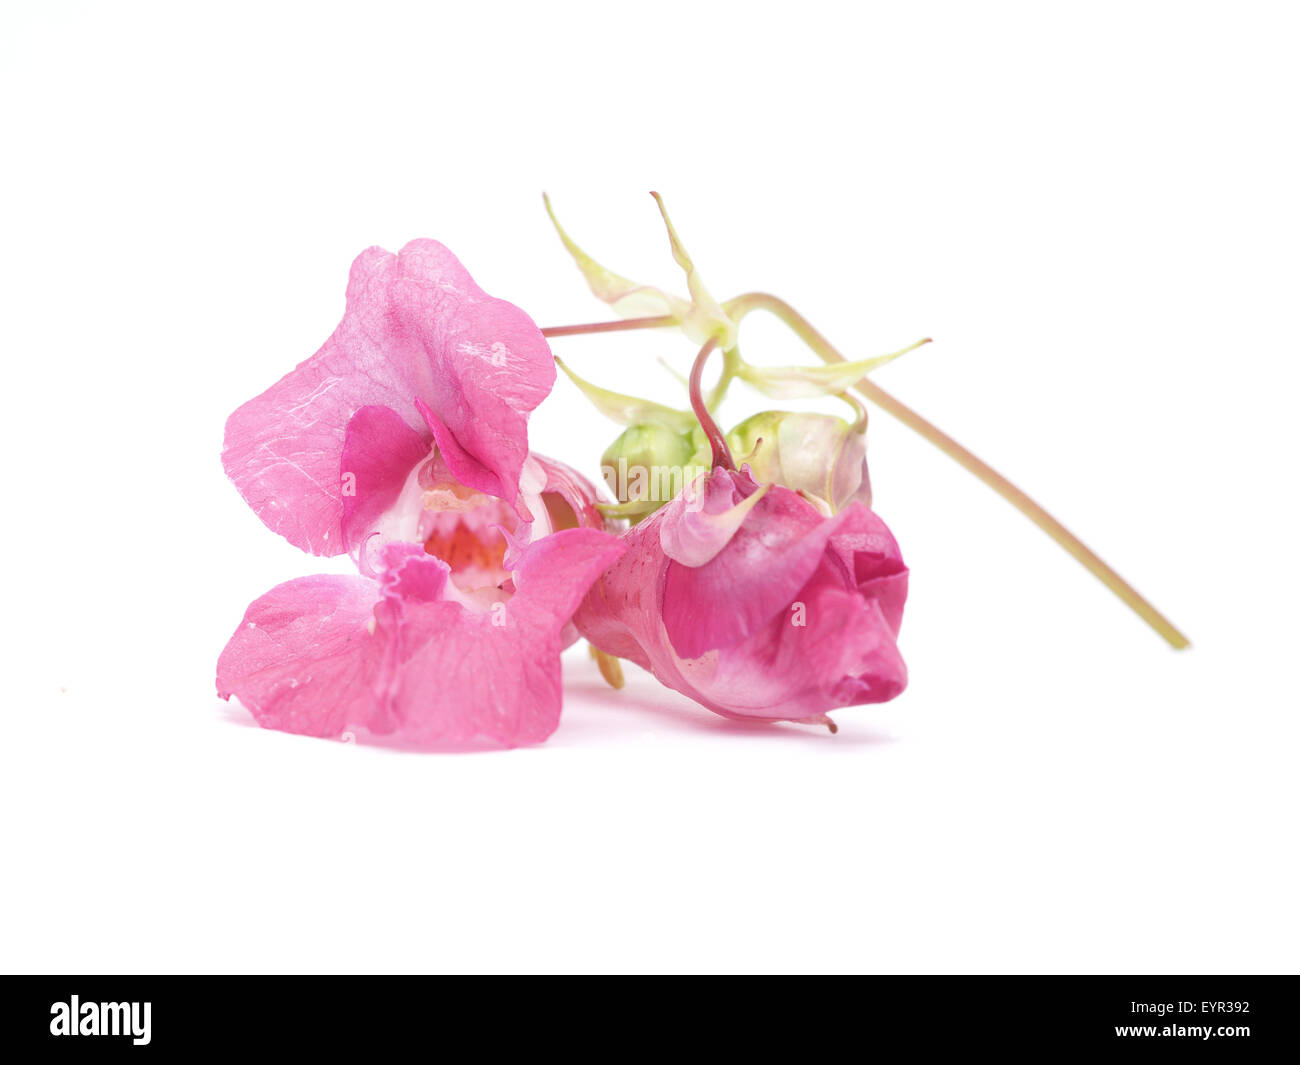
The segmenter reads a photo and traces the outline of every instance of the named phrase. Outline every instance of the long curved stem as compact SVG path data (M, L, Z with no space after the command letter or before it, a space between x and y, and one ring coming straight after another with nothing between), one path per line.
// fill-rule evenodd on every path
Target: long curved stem
M856 391L911 428L990 487L1024 514L1087 569L1173 647L1180 650L1189 646L1188 638L1098 556L1041 506L1007 479L926 419L864 377L855 386ZM795 309L777 297L762 293L750 293L727 302L726 310L736 323L751 310L763 309L777 316L826 363L846 361L843 355Z

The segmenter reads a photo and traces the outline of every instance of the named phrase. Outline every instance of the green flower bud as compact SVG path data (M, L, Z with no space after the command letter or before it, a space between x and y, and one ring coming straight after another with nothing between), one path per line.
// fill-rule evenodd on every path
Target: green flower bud
M767 411L748 418L730 431L726 438L737 465L748 464L758 483L775 483L800 492L823 512L830 514L857 500L870 506L871 492L865 456L865 425L854 425L836 416L807 412Z
M689 432L678 431L663 425L646 423L630 426L606 449L601 460L602 475L611 493L619 502L619 507L605 508L607 515L630 518L634 523L673 499L702 472L708 472L710 451L707 440L698 424Z

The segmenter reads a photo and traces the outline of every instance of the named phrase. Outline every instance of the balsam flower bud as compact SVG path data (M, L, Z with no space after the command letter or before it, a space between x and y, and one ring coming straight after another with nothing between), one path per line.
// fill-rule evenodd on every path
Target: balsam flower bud
M698 476L710 469L708 444L698 423L689 432L655 423L641 423L629 427L606 449L601 459L601 471L606 485L619 504L616 508L605 508L612 516L629 518L634 524L670 501Z
M759 484L777 484L798 492L828 517L855 501L871 506L871 491L865 452L865 421L854 425L837 416L807 412L767 411L752 416L733 428L725 437L738 465L747 463Z
M866 505L851 505L833 517L824 516L807 498L783 486L757 483L747 465L739 468L702 395L702 370L717 342L710 341L699 351L689 379L690 402L709 447L712 468L673 501L619 537L626 553L603 573L574 615L574 625L598 651L642 665L663 683L727 717L822 723L835 730L826 712L838 707L890 700L905 688L907 671L896 645L907 588L907 571L890 530Z

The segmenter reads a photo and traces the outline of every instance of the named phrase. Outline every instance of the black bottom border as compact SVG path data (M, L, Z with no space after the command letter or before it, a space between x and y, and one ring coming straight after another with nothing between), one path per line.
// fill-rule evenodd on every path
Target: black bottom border
M493 977L277 976L7 976L0 1002L0 1044L45 1054L123 1052L134 1055L198 1049L217 1052L257 1048L301 1052L409 1053L413 1042L441 1054L469 1039L495 1051L514 1036L532 1052L595 1051L618 1057L626 1049L675 1056L704 1049L737 1050L752 1044L771 1051L787 1041L803 1056L847 1039L867 1052L899 1046L919 1050L1101 1051L1139 1057L1170 1052L1230 1058L1286 1054L1298 1044L1295 976L1025 976L847 977L798 986L793 979L759 977L681 978L675 987L631 987L624 978L552 978L550 988L512 987ZM75 1004L77 1032L68 1032ZM146 1041L144 1003L149 1004Z

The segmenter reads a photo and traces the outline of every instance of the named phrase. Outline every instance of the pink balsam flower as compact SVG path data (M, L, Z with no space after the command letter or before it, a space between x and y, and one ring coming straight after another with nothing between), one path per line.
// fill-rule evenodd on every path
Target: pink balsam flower
M376 735L396 734L405 744L452 748L481 744L509 747L543 741L555 730L561 713L560 656L565 625L590 582L622 552L616 538L591 529L571 529L548 536L525 547L513 571L512 588L465 594L454 585L449 565L413 544L387 544L379 581L362 576L317 576L288 581L253 602L218 662L218 693L224 698L236 695L263 727L332 738L358 728Z
M594 585L573 618L579 632L601 651L632 661L653 673L661 682L726 717L825 723L825 713L838 707L886 701L905 689L906 669L896 644L909 576L894 539L883 522L862 503L853 503L829 519L796 493L777 485L759 486L745 467L735 472L718 467L689 491L624 534L627 551Z
M397 255L371 248L353 263L343 321L319 352L230 416L223 459L228 474L263 522L304 550L323 555L351 554L364 576L307 578L278 586L253 604L218 662L218 693L237 696L263 726L334 736L353 726L423 742L458 744L481 738L502 746L537 741L553 731L559 714L559 651L575 632L567 623L578 600L600 570L622 552L617 540L603 533L595 489L571 468L528 452L527 417L555 383L555 367L544 337L523 310L483 293L452 254L436 241L412 241Z
M696 360L690 380L691 404L712 450L713 470L698 477L680 496L623 534L627 552L593 586L573 619L580 633L602 652L636 662L666 684L725 717L831 723L825 715L834 708L889 700L905 689L907 672L896 643L906 597L908 572L895 541L885 524L862 502L853 501L829 517L800 493L771 482L760 485L747 464L736 470L728 445L704 402L701 387L702 368L717 341L707 343Z

